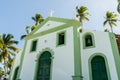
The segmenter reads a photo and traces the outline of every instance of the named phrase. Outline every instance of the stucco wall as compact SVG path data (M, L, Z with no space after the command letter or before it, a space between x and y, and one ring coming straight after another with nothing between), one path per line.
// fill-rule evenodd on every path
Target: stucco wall
M20 79L23 80L33 80L35 78L36 62L42 51L43 52L45 50L50 49L53 53L52 52L54 59L53 57L52 70L52 80L72 80L72 76L74 75L74 64L73 43L73 28L72 27L65 29L61 30L48 34L35 38L31 39L27 41L27 44L24 57L24 61L22 67L20 75ZM66 35L66 44L62 46L56 46L56 41L57 33L62 32L60 31L65 31ZM39 40L38 41L37 49L36 52L30 52L30 48L32 40L34 40L35 39Z
M112 50L111 44L110 42L109 33L105 32L94 31L84 30L82 34L81 32L80 38L81 36L81 49L82 47L81 51L82 65L82 74L84 78L84 80L88 80L91 78L89 77L91 73L90 74L90 70L89 70L91 65L90 64L89 66L90 62L89 60L92 55L104 55L106 57L108 65L108 67L107 67L109 70L111 78L111 80L118 80L116 69L113 55ZM83 43L82 45L83 41L82 36L86 33L88 32L93 33L94 36L95 46L94 48L83 49Z

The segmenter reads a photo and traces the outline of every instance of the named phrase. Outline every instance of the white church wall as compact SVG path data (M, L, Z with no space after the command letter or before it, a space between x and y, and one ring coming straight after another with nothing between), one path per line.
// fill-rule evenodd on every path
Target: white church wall
M34 70L33 70L35 66L35 56L36 58L35 54L37 54L37 51L35 52L30 53L31 41L30 39L28 42L27 40L27 44L25 45L27 45L25 49L25 54L23 60L24 58L21 71L20 75L20 79L25 80L33 80ZM28 78L28 76L29 76L29 77Z
M73 28L71 27L69 28L48 34L32 39L27 42L27 46L26 47L24 59L21 71L20 78L22 80L33 80L35 75L36 64L35 60L37 59L40 54L40 52L41 52L47 48L51 49L54 53L53 54L54 60L53 58L52 69L52 80L72 80L72 76L74 75L74 62L73 45L73 30L72 32ZM66 35L66 44L62 46L56 46L56 40L57 42L56 38L57 33L62 32L60 31L65 31ZM38 39L38 43L36 52L30 52L30 49L31 43L34 39Z
M66 45L64 46L57 47L55 50L55 56L53 64L53 80L72 80L72 76L74 75L74 60L73 45L73 36L72 38L73 35L72 28L71 28L67 30L66 33Z
M109 33L105 32L92 31L92 32L88 30L84 30L84 32L79 36L82 37L82 35L86 33L86 32L90 32L94 34L95 44L95 48L93 48L83 49L83 44L81 46L82 49L81 50L82 66L82 72L84 79L85 80L89 80L90 78L89 79L90 73L89 75L90 71L89 73L90 69L89 71L90 68L88 67L90 67L89 62L90 61L88 61L91 56L92 55L97 53L102 54L104 54L106 56L108 63L109 70L110 72L111 80L118 80L117 75L115 64L113 55L112 50L111 43L110 42ZM81 43L84 43L82 41L84 39L81 38Z
M27 42L25 46L25 50L23 50L25 54L22 55L22 57L23 61L21 66L22 66L19 77L19 79L24 80L34 80L36 79L37 65L39 60L38 60L40 56L43 52L47 50L51 53L52 57L51 75L51 79L54 80L73 80L72 77L72 76L76 77L76 76L73 71L78 69L74 69L74 65L75 65L74 61L74 57L77 57L75 56L74 55L74 45L75 41L72 41L75 39L73 39L75 35L73 35L73 30L74 32L72 25L70 28L69 25L73 23L71 23L51 21L50 20L47 22L39 29L34 33L32 35L32 33L26 38ZM112 51L111 43L110 42L109 33L105 32L94 31L88 30L82 30L84 31L80 32L80 52L81 63L80 67L82 71L83 80L90 80L90 76L92 77L90 70L90 60L94 54L99 55L104 55L107 60L104 60L108 62L105 64L109 66L106 68L110 71L106 71L110 73L111 80L118 80L114 58ZM88 32L91 33L95 36L94 37L95 47L88 48L84 48L83 43L83 35ZM65 44L63 45L58 46L57 43L57 34L61 32L65 32L66 37L65 38ZM15 60L14 63L13 70L18 66L20 65L20 55L17 55ZM32 43L35 40L37 40L37 46L36 51L31 51L30 52ZM14 73L14 71L12 71L12 76ZM65 23L67 27L68 26L67 28L66 26L65 28ZM11 80L12 80L11 76L10 79ZM77 49L75 50L78 50L79 53L79 50ZM63 24L64 26L62 26ZM74 29L76 29L75 27ZM78 39L77 37L76 39ZM74 78L76 79L78 78ZM74 22L73 24L74 25ZM54 30L56 31L53 31ZM43 33L40 33L41 32ZM81 74L80 75L81 77Z

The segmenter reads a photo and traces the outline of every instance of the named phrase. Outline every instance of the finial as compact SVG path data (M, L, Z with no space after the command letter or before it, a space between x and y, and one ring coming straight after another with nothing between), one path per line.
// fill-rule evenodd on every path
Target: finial
M54 11L52 9L50 12L50 17L52 17L54 13Z

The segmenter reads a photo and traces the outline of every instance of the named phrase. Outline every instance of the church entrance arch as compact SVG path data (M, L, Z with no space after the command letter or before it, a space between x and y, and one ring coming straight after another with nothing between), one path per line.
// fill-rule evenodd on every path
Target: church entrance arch
M51 68L51 53L48 51L44 51L41 55L38 60L38 64L37 75L37 80L50 80L50 74L51 70L50 72Z
M103 57L101 56L95 56L91 61L92 75L92 80L108 80L108 78L106 68L105 61Z

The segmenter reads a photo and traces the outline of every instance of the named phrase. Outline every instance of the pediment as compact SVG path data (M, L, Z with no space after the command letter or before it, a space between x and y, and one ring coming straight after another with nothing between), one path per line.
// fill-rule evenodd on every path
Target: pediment
M47 17L49 18L45 19L45 21L44 21L39 25L37 29L36 29L30 33L30 36L35 34L42 33L49 30L52 30L59 27L60 29L60 27L71 26L79 26L80 24L81 23L77 21L72 19L59 18L51 17Z
M50 20L48 21L42 26L41 27L41 28L37 30L34 34L48 30L62 25L67 24L63 22L53 21Z

